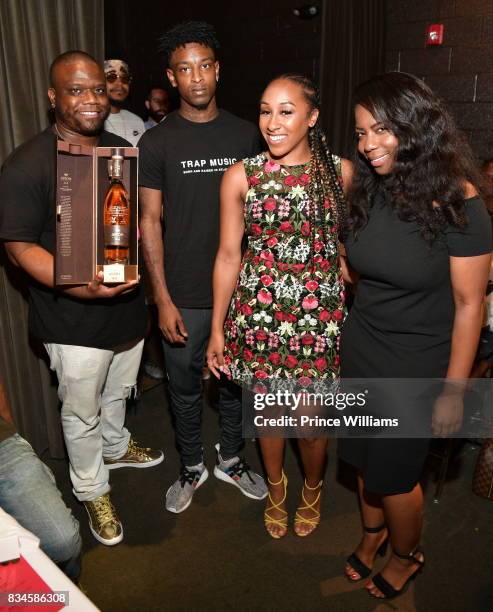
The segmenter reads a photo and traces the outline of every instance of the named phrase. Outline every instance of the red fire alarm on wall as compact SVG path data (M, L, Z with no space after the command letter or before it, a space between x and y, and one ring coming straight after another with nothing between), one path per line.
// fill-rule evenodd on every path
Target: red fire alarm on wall
M443 44L444 26L443 24L432 24L427 27L426 42L426 46L430 46L441 45Z

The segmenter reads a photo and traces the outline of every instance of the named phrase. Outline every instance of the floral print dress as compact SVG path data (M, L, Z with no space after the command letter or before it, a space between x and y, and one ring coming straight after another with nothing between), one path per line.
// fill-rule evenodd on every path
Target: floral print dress
M309 163L293 166L285 166L269 160L264 153L243 161L249 187L245 204L245 223L248 242L242 261L239 277L230 305L225 324L225 360L233 380L242 385L252 385L263 379L290 380L307 387L319 380L335 378L338 374L340 328L346 313L344 285L339 264L337 230L330 201L324 202L323 210L324 220L317 220L313 233L310 222L309 176ZM335 165L340 177L341 161L334 156Z

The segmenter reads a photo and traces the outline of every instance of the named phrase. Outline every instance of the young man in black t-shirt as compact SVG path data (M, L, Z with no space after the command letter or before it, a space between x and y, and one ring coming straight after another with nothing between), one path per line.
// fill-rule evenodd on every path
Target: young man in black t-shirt
M123 539L122 525L109 498L109 469L128 466L149 467L162 462L163 452L139 447L124 427L125 401L135 384L141 356L146 319L143 295L136 282L106 287L98 276L89 285L66 288L54 286L56 151L57 137L75 145L129 147L128 141L103 131L103 124L109 110L104 74L94 59L85 53L73 50L56 58L50 69L51 88L47 92L56 117L55 124L16 149L5 162L0 179L0 239L4 241L9 258L29 275L29 328L31 333L44 343L59 382L58 392L62 402L62 426L70 462L70 473L74 494L85 505L94 537L103 544L114 545Z
M205 348L210 332L212 301L212 270L219 239L219 188L222 174L227 167L240 159L256 154L259 149L258 131L254 125L217 108L215 93L220 70L215 53L219 45L212 27L202 22L190 22L173 28L161 37L162 47L168 58L167 76L180 95L180 108L143 136L139 143L140 155L140 189L142 246L159 314L159 324L165 339L163 343L172 409L175 417L176 436L182 462L181 477L168 489L165 505L170 512L180 513L189 506L195 489L207 479L208 472L204 464L201 437L202 386L201 377ZM235 386L225 381L220 385L219 408L221 419L221 432L214 474L220 479L236 486L248 497L262 500L267 494L265 483L238 455L243 445L241 434L241 403ZM161 224L162 205L164 213L164 243Z

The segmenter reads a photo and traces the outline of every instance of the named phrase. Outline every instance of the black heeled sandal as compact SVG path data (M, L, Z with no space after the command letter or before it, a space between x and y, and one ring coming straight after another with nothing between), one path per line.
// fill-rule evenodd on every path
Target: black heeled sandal
M411 561L419 566L408 578L401 589L396 589L378 572L372 579L373 584L375 585L384 596L384 598L379 597L371 593L369 594L378 599L393 599L404 593L407 589L411 581L415 579L418 574L422 571L425 562L424 555L422 560L416 557L417 552L423 554L421 549L417 548L414 551L406 555L403 555L393 551L393 555L398 558Z
M352 569L358 573L360 577L355 579L352 578L346 573L347 578L352 582L357 582L366 578L371 574L372 569L365 565L354 552L353 553L347 558L346 562L350 565ZM377 550L375 556L378 555L382 557L386 555L389 539L388 535ZM363 530L367 533L378 533L386 528L386 524L384 523L377 527L371 527L363 526Z

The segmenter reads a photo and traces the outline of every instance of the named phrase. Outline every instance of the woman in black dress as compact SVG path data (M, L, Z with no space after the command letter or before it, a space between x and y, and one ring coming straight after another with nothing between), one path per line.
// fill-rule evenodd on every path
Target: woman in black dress
M475 355L481 324L481 309L490 264L491 226L485 206L477 193L478 178L469 148L461 139L451 117L431 90L419 78L403 73L389 73L371 79L358 88L355 95L356 129L359 155L355 164L351 203L352 228L345 244L349 263L359 276L355 301L342 332L341 345L341 371L343 378L446 378L452 381L434 403L431 424L433 435L446 436L459 428L462 417L463 386L452 382L467 379ZM339 455L357 469L363 528L362 540L347 562L346 575L353 582L370 576L375 556L390 538L392 554L382 571L367 582L366 587L374 597L396 597L423 566L425 556L418 549L422 524L423 497L419 481L428 447L426 439L356 439L340 440Z

